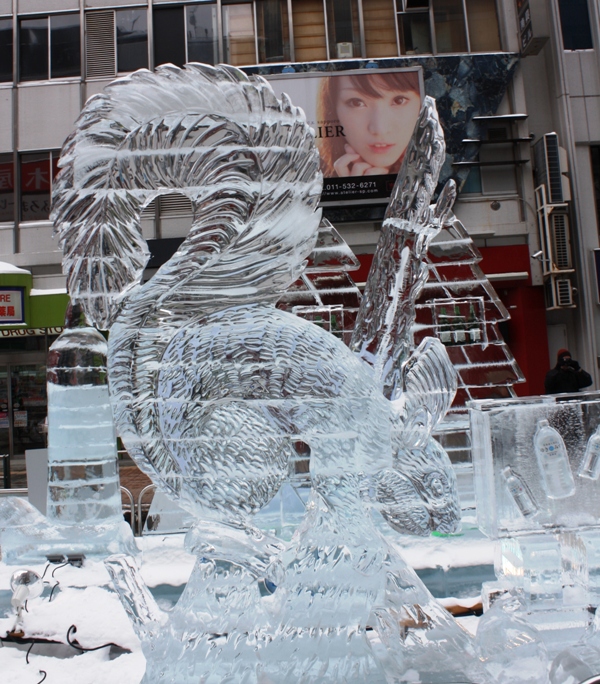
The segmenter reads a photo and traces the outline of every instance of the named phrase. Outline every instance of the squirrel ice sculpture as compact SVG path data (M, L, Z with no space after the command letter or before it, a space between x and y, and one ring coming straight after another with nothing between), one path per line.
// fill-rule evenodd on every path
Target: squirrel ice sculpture
M366 298L365 321L380 315L386 324L355 354L323 329L273 307L279 296L298 276L315 242L321 212L317 209L322 181L313 134L302 114L285 96L279 102L264 79L249 79L238 69L190 64L182 70L168 65L120 79L88 102L64 148L54 194L53 218L62 241L69 291L99 328L110 328L109 375L118 432L131 456L153 480L199 520L186 541L199 560L167 626L126 557L110 560L115 583L143 641L147 662L145 682L371 682L398 681L408 667L466 677L473 653L467 638L373 526L369 508L375 505L396 529L454 529L459 515L455 481L449 460L429 434L452 400L456 379L441 343L426 339L407 365L410 307L423 280L422 254L442 223L451 203L451 191L432 209L430 202L444 156L443 137L433 102L427 97L392 200L392 215L384 232L399 249L400 271L391 263L385 275L396 283L382 309L372 312L372 298ZM188 238L147 284L140 284L148 253L139 223L141 209L157 196L176 190L191 198L194 218ZM251 516L273 497L287 477L296 443L309 446L312 492L305 519L287 546L253 527Z

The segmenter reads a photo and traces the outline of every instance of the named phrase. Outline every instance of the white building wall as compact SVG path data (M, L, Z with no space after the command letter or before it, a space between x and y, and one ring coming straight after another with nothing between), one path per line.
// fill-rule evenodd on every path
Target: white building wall
M80 112L80 82L71 83L50 83L42 85L20 85L18 89L18 147L20 151L51 149L60 149L66 138L73 129L73 125Z
M12 88L8 87L0 88L0 153L7 152L11 152L13 148L13 109Z

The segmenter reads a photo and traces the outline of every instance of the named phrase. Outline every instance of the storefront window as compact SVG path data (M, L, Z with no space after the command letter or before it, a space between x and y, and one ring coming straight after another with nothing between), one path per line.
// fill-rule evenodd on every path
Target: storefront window
M44 430L44 424L47 414L46 375L46 366L41 364L11 365L11 389L13 440L13 453L19 455L30 449L44 448L46 444L46 434Z

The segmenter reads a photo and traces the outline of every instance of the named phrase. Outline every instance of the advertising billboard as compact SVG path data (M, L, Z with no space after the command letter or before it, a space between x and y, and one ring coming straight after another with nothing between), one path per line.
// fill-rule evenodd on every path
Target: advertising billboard
M309 124L314 129L321 158L321 166L324 176L322 204L381 202L389 196L419 113L424 92L422 72L419 67L406 69L386 69L317 73L304 73L266 76L278 97L285 92L294 104L304 110Z

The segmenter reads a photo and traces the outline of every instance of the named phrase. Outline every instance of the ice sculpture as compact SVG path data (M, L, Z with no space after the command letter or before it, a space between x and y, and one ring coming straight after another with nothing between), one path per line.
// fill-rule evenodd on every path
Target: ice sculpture
M509 593L495 601L493 606L479 619L476 636L476 649L487 673L487 681L497 684L548 684L548 656L546 648L537 629L517 614L526 607L515 593Z
M565 648L558 653L552 662L550 670L550 684L581 684L600 672L600 612L597 611L592 622L580 640L576 643Z
M600 475L600 424L596 429L595 433L589 438L583 460L578 472L578 476L591 479L592 480L597 480Z
M581 393L574 395L547 396L501 401L472 402L470 411L478 518L480 529L491 537L500 539L496 568L497 582L485 584L484 601L500 591L517 590L525 606L517 613L540 631L546 643L560 641L561 630L583 631L590 621L589 607L600 606L600 488L593 478L597 428L600 423L600 395L596 393Z
M575 485L569 462L567 451L564 441L557 430L550 426L547 420L543 419L538 422L534 439L535 451L546 494L549 498L556 499L568 498L575 493Z
M26 500L7 498L0 501L0 541L4 562L43 561L49 556L93 555L105 557L116 552L137 553L130 526L123 520L117 458L117 443L108 390L106 362L107 346L105 338L87 323L79 305L69 306L64 330L49 350L47 365L48 409L48 498L46 518Z
M131 456L159 487L194 515L197 522L185 542L198 559L185 591L166 623L129 559L119 556L108 561L116 586L142 640L147 662L145 682L295 682L299 684L409 681L417 671L429 682L481 681L471 642L373 525L373 507L398 529L455 529L459 514L454 476L446 454L429 436L452 399L456 378L442 343L425 339L410 360L412 307L423 276L422 256L431 237L439 231L454 193L450 186L435 207L429 206L444 157L444 143L433 100L426 99L393 196L383 235L393 253L387 262L384 247L356 337L362 352L356 355L331 333L273 306L285 289L298 278L315 243L321 213L317 208L322 183L313 132L285 96L279 102L264 79L250 79L233 67L189 64L183 70L168 65L118 80L88 102L64 150L55 189L53 217L62 241L70 294L99 328L110 327L109 374L118 430ZM195 213L190 234L173 257L146 284L140 284L147 253L139 227L139 213L155 196L176 190L189 196ZM287 545L255 528L251 516L267 504L287 479L295 452L310 453L311 495L304 520Z
M47 365L48 385L48 453L49 473L48 520L52 522L79 526L83 521L119 527L123 524L120 489L117 467L117 444L108 391L106 364L107 344L105 338L96 330L88 326L79 306L70 307L68 326L50 348Z

